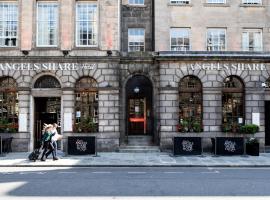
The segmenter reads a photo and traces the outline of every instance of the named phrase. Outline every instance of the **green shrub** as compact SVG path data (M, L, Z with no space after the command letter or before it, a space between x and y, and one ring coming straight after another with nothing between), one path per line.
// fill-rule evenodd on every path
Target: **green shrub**
M240 132L243 133L250 134L254 134L259 131L259 126L258 126L254 124L247 124L249 125L244 125L240 127Z

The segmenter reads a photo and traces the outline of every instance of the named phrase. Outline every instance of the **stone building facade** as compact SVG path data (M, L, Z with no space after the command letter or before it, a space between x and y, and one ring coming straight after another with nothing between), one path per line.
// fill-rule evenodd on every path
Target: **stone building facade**
M223 4L210 4L205 1L193 0L186 4L175 4L168 0L142 1L107 0L89 1L61 0L49 1L58 5L58 29L56 46L40 46L38 38L38 2L34 0L19 0L11 2L18 5L18 29L17 46L0 46L0 83L8 77L16 81L16 90L17 96L15 113L18 130L14 133L0 133L2 137L13 136L13 151L28 151L33 149L40 136L41 124L45 122L41 116L46 116L50 119L46 113L55 112L53 119L61 126L60 131L63 136L61 148L66 152L68 136L97 136L97 151L117 151L134 139L150 138L151 144L157 146L162 150L171 150L173 136L199 136L203 138L204 146L208 146L211 137L226 136L247 136L230 130L224 131L224 127L231 119L234 124L250 124L259 122L259 132L255 134L263 146L270 145L270 136L267 113L270 108L270 87L269 22L269 0L263 0L262 4L244 4L239 1L227 1ZM97 24L90 30L84 27L80 30L78 24L85 19L82 13L82 19L78 18L80 2L83 8L88 1L88 12L95 15L90 24ZM243 51L243 42L251 31L257 38L261 36L261 44L259 51ZM133 35L132 42L139 40L138 51L130 52L129 29L144 28L144 34L138 36L138 32ZM84 127L77 127L82 121L82 115L86 112L84 108L91 113L90 131L83 131ZM208 29L223 29L217 41L226 41L215 45L208 45L208 35L214 39L219 32L208 34ZM83 108L82 96L87 95L91 101ZM237 93L236 100L230 96L228 88L232 88L232 93ZM237 107L236 114L228 111L232 105ZM53 104L57 105L52 111L47 106ZM190 123L189 118L193 120L192 124L185 128L185 123ZM10 92L10 88L5 88L0 93ZM173 44L175 36L179 37L175 46ZM138 6L129 2L141 2ZM179 35L178 28L185 31ZM0 10L2 5L0 0Z

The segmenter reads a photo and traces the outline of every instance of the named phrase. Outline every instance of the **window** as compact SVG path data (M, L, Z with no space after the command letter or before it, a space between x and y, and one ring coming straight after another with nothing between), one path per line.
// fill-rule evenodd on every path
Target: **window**
M76 8L76 46L81 47L90 47L97 46L98 28L98 23L97 16L98 18L97 11L97 5L96 3L84 2L78 2Z
M58 36L58 7L57 3L39 2L38 1L37 8L37 46L43 47L52 46L57 46Z
M243 51L262 51L262 31L259 29L253 29L255 30L249 29L251 30L244 30L242 34L242 47Z
M265 83L265 87L264 85L265 88L270 88L270 78L268 78Z
M242 3L245 4L262 4L262 1L260 0L242 0Z
M190 30L187 28L171 28L170 32L171 44L171 51L189 51L190 49Z
M222 120L223 127L222 127L224 132L237 132L242 124L244 124L244 86L242 82L238 77L234 76L230 76L226 78L225 79L223 83L222 98L222 111L223 115Z
M16 81L12 78L8 77L3 77L1 78L0 79L0 132L18 132L18 100L17 85Z
M179 90L179 120L180 118L179 125L179 131L184 132L201 132L202 130L202 86L201 82L197 77L193 76L186 76L180 81Z
M207 3L220 4L225 4L226 2L226 0L207 0Z
M34 85L34 88L61 88L61 86L59 82L55 77L49 75L45 75L37 79Z
M190 0L170 0L171 4L177 4L181 5L190 4Z
M10 3L4 2L0 2L0 47L16 47L18 42L18 7L16 3L14 3L8 2Z
M127 2L131 5L144 5L144 0L130 0Z
M207 34L207 50L210 51L225 51L226 49L226 30L224 29L208 29Z
M90 77L84 77L77 81L75 88L75 131L78 132L98 132L98 85L96 81L92 78Z
M129 29L128 30L128 51L131 52L140 51L144 51L145 39L145 30L142 28L131 28Z

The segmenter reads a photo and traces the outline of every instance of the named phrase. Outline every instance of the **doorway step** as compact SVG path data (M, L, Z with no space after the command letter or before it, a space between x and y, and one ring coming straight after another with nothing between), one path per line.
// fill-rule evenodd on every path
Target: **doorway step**
M160 151L159 147L154 145L152 139L153 139L152 136L129 136L128 139L128 144L121 145L119 149L119 152L124 153L151 153L160 152Z

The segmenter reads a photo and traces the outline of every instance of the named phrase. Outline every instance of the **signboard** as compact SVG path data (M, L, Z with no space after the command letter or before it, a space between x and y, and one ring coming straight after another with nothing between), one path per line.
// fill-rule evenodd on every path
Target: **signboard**
M64 113L64 131L72 131L72 113Z
M243 155L244 153L244 139L240 137L217 137L216 140L216 155Z
M252 124L254 124L258 126L260 126L260 113L252 113Z
M173 140L173 151L174 155L201 155L202 151L201 138L199 137L174 137Z
M96 137L94 136L71 136L69 137L68 138L68 154L71 155L96 155Z

